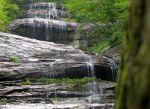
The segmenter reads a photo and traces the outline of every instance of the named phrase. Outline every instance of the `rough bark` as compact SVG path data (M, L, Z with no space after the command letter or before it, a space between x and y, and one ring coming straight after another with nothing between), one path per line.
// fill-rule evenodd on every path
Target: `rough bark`
M119 77L118 81L117 94L116 109L150 109L150 0L132 0L131 6L130 9L129 22L128 33L123 45L124 49L122 53L121 65Z

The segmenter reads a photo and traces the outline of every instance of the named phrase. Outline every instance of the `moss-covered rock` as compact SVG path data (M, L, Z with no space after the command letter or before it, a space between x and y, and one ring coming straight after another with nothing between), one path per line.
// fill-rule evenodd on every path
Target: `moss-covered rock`
M150 12L149 14L150 8L150 1L148 0L132 0L132 4L131 5L129 21L128 34L125 40L123 45L124 49L122 53L122 59L120 68L121 68L119 77L118 81L117 94L117 98L116 109L150 109L150 92L149 94L150 88L150 78L149 80L150 74L150 47L150 36L149 38L150 30L150 18L149 20Z

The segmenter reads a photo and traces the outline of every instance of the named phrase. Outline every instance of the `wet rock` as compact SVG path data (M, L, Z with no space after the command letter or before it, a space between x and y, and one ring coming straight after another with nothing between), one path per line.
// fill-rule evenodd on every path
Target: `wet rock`
M121 52L121 47L122 49L121 44L117 44L117 45L110 47L109 47L104 50L103 51L101 54L101 55L106 56L113 59L117 64L119 64Z
M43 10L38 10L30 11L29 9L28 13L27 11L23 18L34 18L36 15L36 19L37 18L49 19L47 18L51 19L53 18L56 19L67 18L68 17L68 13L62 10L57 10L57 13L58 15L54 17L51 15L50 15L48 10L47 10L41 9Z
M1 105L0 108L3 109L17 109L15 108L20 109L38 109L36 108L41 109L113 109L113 104L93 104L89 105L75 104L57 104L53 105L47 104L48 105L44 104L23 104L19 105Z
M6 80L21 79L29 77L30 78L40 77L42 76L54 78L66 77L79 78L86 76L88 76L89 68L87 62L89 62L90 56L86 55L81 51L70 46L68 46L61 44L57 44L50 42L39 41L34 39L31 39L23 37L16 35L4 33L0 33L0 58L1 56L0 65L0 80ZM107 71L106 70L106 74L105 71L98 68L103 66L107 68L107 59L102 59L103 57L99 58L95 57L94 59L93 57L92 63L99 67L96 67L95 66L96 76L101 77L97 75L104 73L103 72L107 75ZM109 71L111 70L108 67L108 71ZM102 79L106 79L107 78L102 78ZM109 75L111 74L108 72Z
M65 62L66 63L79 63L80 58L83 58L82 52L79 50L72 48L74 47L59 44L55 44L50 42L44 42L31 39L25 38L15 35L3 33L0 33L0 52L1 50L0 55L5 56L4 59L8 58L6 59L9 61L5 62L4 63L3 59L1 60L0 67L0 79L6 78L10 79L14 79L21 78L28 75L38 76L39 74L43 75L47 74L45 73L52 72L52 64L51 60L54 60L54 62L60 64ZM15 63L11 61L11 59L13 56L18 58L19 63ZM48 60L44 62L40 60L46 60L47 58ZM62 72L64 68L60 68L61 70ZM74 55L74 56L71 55L75 54Z
M11 33L17 34L26 37L28 37L40 40L47 41L55 42L59 43L68 44L72 43L73 39L73 35L72 35L76 28L78 23L72 22L67 21L69 22L64 21L64 18L68 17L68 13L63 9L63 6L61 9L57 7L58 6L54 3L50 3L39 2L31 4L30 4L29 8L24 16L20 19L15 20L11 23L9 24L8 29Z
M30 10L31 8L36 9L43 9L54 8L55 5L56 9L61 10L65 9L62 5L53 3L45 2L36 2L34 3L33 3L28 6Z
M27 37L34 38L40 40L55 42L63 43L67 44L71 43L73 39L72 32L74 32L77 26L77 23L73 22L69 22L54 20L47 19L35 18L28 18L26 19L22 19L14 20L13 22L9 24L8 28L10 32L16 34Z
M51 3L39 2L35 2L37 3L33 3L29 5L29 8L24 17L25 18L40 18L49 19L53 19L62 20L60 19L64 18L68 17L68 14L63 7L55 3Z
M100 104L107 104L114 103L115 99L114 101L115 96L114 95L114 91L115 83L109 82L97 82L95 88L97 91L91 94L91 92L93 85L92 83L88 83L84 85L78 86L75 87L75 86L67 84L46 84L48 85L41 84L37 85L37 83L33 83L30 85L25 85L19 84L23 82L16 81L16 85L10 85L11 83L11 81L6 81L7 84L4 83L6 82L1 82L0 85L0 103L1 105L5 105L8 103L12 104L16 104L18 105L22 103L28 104L29 103L36 103L38 106L38 103L43 103L43 105L48 104L60 105L61 104L75 104L87 106L91 106L95 103ZM12 81L12 83L15 83L15 81ZM102 92L97 94L96 92L98 92ZM5 84L4 86L2 85Z

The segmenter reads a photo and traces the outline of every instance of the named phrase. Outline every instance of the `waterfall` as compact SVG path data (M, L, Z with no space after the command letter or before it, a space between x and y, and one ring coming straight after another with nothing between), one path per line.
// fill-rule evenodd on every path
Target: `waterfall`
M108 64L111 69L112 76L112 80L115 81L117 76L117 71L118 67L114 60L111 58L109 58L105 56L102 57L108 60Z
M67 25L68 25L65 21L61 20L62 16L65 16L65 12L62 7L62 10L57 9L57 7L56 3L50 3L38 2L29 5L29 10L27 12L25 17L30 21L30 19L32 23L26 28L29 28L30 34L27 36L30 37L35 38L39 40L50 41L52 42L65 43L66 40L68 36L67 31ZM27 34L26 32L25 34Z
M37 18L52 19L60 19L60 16L59 18L58 13L61 12L57 9L56 4L57 3L36 3L29 5L29 9L27 13L26 14L27 18Z
M88 98L89 103L93 103L92 102L94 99L98 101L99 102L101 102L101 97L103 93L101 93L103 89L101 86L99 86L98 85L95 79L96 79L95 71L95 67L93 62L94 62L92 57L90 55L84 54L82 51L83 57L84 55L84 60L87 65L88 75L89 76L93 78L94 78L91 84L88 85L88 88L90 92L90 96ZM97 88L98 90L98 87L100 88L100 92L98 92Z
M57 6L56 3L51 3L37 2L30 5L29 6L27 11L22 18L23 19L17 19L10 23L8 27L8 30L12 33L26 37L32 38L44 41L48 41L57 43L66 44L72 44L74 40L73 33L75 31L78 24L74 22L69 21L65 21L64 17L65 18L69 17L67 16L68 14L63 7Z

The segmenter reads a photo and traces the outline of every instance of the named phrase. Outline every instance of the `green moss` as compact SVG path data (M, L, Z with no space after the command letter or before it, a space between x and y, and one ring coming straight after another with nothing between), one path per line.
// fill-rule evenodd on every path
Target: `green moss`
M19 63L19 57L15 55L10 57L11 61L15 63Z
M24 81L26 82L23 82L24 84L33 83L37 82L45 84L65 84L78 85L87 84L85 83L90 82L96 79L91 77L86 77L81 79L77 79L63 78L56 79L44 77L40 77L42 78L28 78Z
M27 79L23 82L21 83L24 85L31 85L31 84L30 80Z

